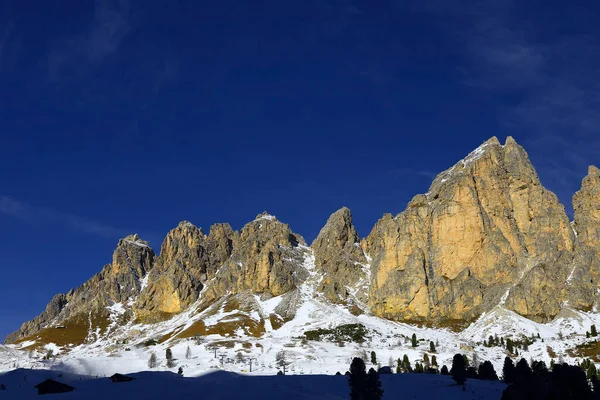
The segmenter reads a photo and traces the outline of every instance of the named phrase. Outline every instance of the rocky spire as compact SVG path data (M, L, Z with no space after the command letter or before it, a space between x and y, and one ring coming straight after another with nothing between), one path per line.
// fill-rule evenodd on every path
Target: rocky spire
M138 298L135 307L137 317L142 320L153 321L165 318L169 315L178 313L184 310L196 301L203 286L202 282L205 278L209 263L209 258L206 249L206 235L198 228L187 221L183 221L168 233L162 245L160 254L156 261L156 266L148 278L147 285Z
M308 277L308 271L302 266L306 255L306 243L302 237L292 232L289 226L279 221L273 216L266 213L261 213L255 219L244 226L238 235L227 235L234 245L231 255L218 270L203 294L202 298L203 304L207 304L229 293L234 294L246 291L267 296L277 296L292 291Z
M311 246L315 255L315 266L324 275L318 289L332 302L344 302L351 293L358 291L354 287L360 280L365 281L368 274L365 270L368 262L359 244L360 240L352 221L352 214L345 206L331 215L328 220ZM361 301L366 301L366 292L361 292L359 296Z

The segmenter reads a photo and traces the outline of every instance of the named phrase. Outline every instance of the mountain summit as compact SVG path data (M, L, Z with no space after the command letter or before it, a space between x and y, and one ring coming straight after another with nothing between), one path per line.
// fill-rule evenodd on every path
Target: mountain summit
M307 299L347 307L354 315L364 313L397 321L463 328L486 312L501 307L538 322L548 322L566 308L589 310L598 303L597 289L600 278L600 170L592 165L573 201L576 219L571 223L557 197L542 185L524 149L510 136L503 145L494 136L435 178L427 193L416 195L404 211L395 216L387 214L377 222L369 235L361 240L354 227L350 210L344 207L333 213L309 248L302 237L272 215L263 212L237 232L227 224L213 224L208 235L185 220L167 234L158 256L135 234L119 241L111 263L78 288L54 297L43 313L6 338L7 343L29 340L45 343L77 344L108 336L117 328L134 324L150 325L169 320L178 322L169 337L187 337L209 330L206 320L216 307L236 318L221 320L218 332L234 335L240 328L258 336L279 328L295 318ZM67 327L68 335L60 333L58 327Z

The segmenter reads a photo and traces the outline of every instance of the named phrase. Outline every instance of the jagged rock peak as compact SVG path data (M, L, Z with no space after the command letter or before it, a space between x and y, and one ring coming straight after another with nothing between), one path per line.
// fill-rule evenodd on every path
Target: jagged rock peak
M494 136L452 167L437 176L426 195L415 195L405 211L392 220L388 218L381 219L364 242L364 249L373 259L373 280L369 300L373 313L387 318L437 323L450 320L470 320L500 303L521 314L537 320L548 320L558 313L564 299L557 295L547 298L547 293L560 292L568 276L568 259L573 247L574 235L564 209L555 195L543 187L524 149L511 138L507 138L505 147Z
M593 176L600 176L600 169L594 165L590 165L588 168L588 175Z
M257 215L255 219L255 221L260 220L266 220L273 221L277 221L277 218L266 211L261 212L263 213Z
M119 241L118 246L119 247L125 244L131 244L139 246L148 247L149 247L149 242L146 241L141 239L137 233L135 233L127 236Z
M342 247L349 243L352 244L358 243L360 239L353 225L352 215L350 210L346 207L342 207L331 215L328 219L326 224L320 231L312 246L318 246L330 244L338 247ZM337 243L328 243L333 240Z
M367 292L361 287L355 287L359 281L366 283L366 274L367 260L359 244L360 239L352 221L352 214L348 208L344 207L332 214L311 246L315 255L315 266L324 273L318 288L330 301L335 302L345 301L351 293L355 293L360 301L366 301Z

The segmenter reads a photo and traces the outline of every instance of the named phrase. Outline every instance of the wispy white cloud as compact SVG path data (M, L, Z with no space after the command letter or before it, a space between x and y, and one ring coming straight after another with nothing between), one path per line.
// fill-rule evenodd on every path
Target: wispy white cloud
M127 35L131 30L131 11L127 0L95 0L92 19L86 29L78 35L56 41L49 49L47 59L49 76L51 80L66 78L78 78L88 73L104 61L107 57L116 52Z
M47 208L35 207L23 202L8 196L0 195L0 213L16 218L31 224L52 224L61 225L77 232L105 237L114 238L125 236L127 232L98 222L87 218Z

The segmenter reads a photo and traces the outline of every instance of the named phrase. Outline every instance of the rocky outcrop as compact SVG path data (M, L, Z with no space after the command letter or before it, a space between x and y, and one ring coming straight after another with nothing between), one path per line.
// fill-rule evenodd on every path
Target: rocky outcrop
M327 299L335 303L343 302L350 296L356 296L362 303L367 301L368 288L370 273L367 259L360 246L360 239L352 222L352 216L350 210L345 207L332 214L311 246L314 252L316 269L322 274L322 279L317 289L324 294Z
M568 278L569 288L569 306L580 309L589 310L593 305L600 306L600 299L597 293L597 289L600 284L600 170L594 166L589 166L588 175L583 179L581 188L573 197L573 203L574 215L573 228L576 233L574 257L572 271Z
M162 245L160 254L156 261L156 265L148 277L147 285L141 293L135 305L136 316L141 320L148 321L155 321L167 318L171 315L179 313L189 307L197 301L206 281L214 276L216 272L231 255L238 236L228 224L214 224L208 236L200 229L189 222L184 221L168 233Z
M152 320L162 316L179 313L196 301L203 286L210 260L206 248L207 237L201 230L187 221L183 221L174 229L169 232L162 244L160 254L157 259L155 267L148 276L147 285L141 293L135 305L136 315L143 320Z
M32 320L24 323L20 329L7 337L6 342L10 343L35 334L48 327L62 324L65 321L85 314L86 321L93 314L95 320L108 318L109 312L106 308L116 303L127 304L134 300L140 292L143 278L153 266L155 254L147 242L140 239L136 233L120 240L113 254L112 263L105 266L100 273L96 274L77 289L71 290L67 293L55 295L44 312Z
M292 232L288 225L280 222L274 216L264 213L257 216L255 220L247 224L242 228L231 255L210 281L202 295L202 304L209 304L213 301L228 294L234 294L246 291L265 296L278 296L296 289L308 276L308 270L302 266L308 249L304 240L301 236Z
M437 176L427 194L414 197L404 212L394 217L388 215L378 222L365 241L366 252L373 257L373 279L369 301L372 311L380 316L400 320L442 324L456 320L469 321L496 305L501 304L525 316L538 320L547 320L559 312L563 299L561 295L567 276L574 236L564 209L554 194L543 187L523 148L509 137L504 146L492 138L448 170Z

